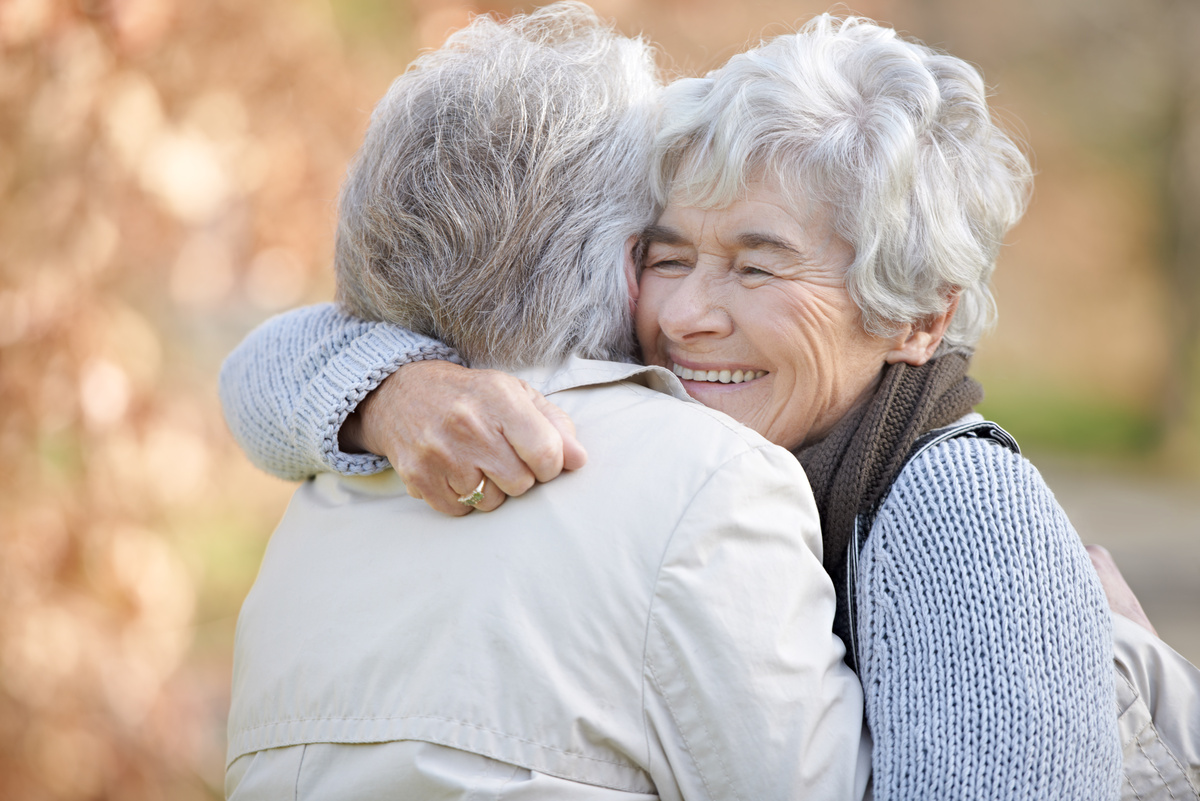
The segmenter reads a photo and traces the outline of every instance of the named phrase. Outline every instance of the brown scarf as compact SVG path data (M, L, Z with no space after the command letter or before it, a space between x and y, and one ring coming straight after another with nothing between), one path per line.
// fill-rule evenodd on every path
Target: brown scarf
M795 452L808 477L816 499L822 525L825 568L834 578L843 576L847 549L856 515L877 505L896 477L915 441L924 433L949 425L967 414L983 397L982 387L966 374L970 358L960 353L946 353L917 368L903 363L886 366L877 390L870 400L850 412L821 440Z

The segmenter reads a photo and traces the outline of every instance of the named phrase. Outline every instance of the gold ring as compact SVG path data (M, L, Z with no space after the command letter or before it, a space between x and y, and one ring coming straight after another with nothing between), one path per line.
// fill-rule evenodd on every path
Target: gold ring
M487 480L486 475L472 493L459 497L458 502L470 507L475 507L483 500L484 496L483 490Z

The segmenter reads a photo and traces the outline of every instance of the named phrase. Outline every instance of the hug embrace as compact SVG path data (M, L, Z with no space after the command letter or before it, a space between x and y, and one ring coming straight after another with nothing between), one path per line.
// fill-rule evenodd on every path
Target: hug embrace
M823 16L737 56L710 75L662 84L647 43L618 34L580 3L564 2L502 22L481 16L399 77L379 105L341 193L336 252L338 303L294 311L260 327L226 360L220 387L229 426L254 462L283 478L304 479L271 541L238 623L226 787L230 799L983 799L1197 798L1200 764L1200 682L1195 669L1137 623L1112 612L1089 557L1049 489L1006 431L973 411L983 392L967 372L974 347L995 313L989 284L1004 237L1024 212L1032 177L1026 156L992 118L978 70L866 19Z

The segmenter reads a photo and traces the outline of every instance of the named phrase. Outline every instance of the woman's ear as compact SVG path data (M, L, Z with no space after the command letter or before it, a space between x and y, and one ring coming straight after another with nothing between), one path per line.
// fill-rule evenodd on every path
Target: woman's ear
M893 348L885 355L885 360L888 364L905 363L915 366L923 365L933 356L941 342L957 308L960 296L956 291L950 298L946 310L942 313L926 320L918 326L910 326L908 330L897 337Z

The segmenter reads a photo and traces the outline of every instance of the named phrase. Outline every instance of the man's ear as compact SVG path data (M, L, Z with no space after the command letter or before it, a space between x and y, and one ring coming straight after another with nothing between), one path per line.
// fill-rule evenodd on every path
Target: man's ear
M907 331L899 335L894 342L894 347L885 355L885 361L890 364L905 363L915 366L923 365L933 356L941 342L957 308L960 296L956 291L950 298L946 310L942 313L927 319L918 325L910 326Z
M629 301L629 310L632 317L635 313L639 294L638 274L635 253L640 237L636 235L631 235L626 244L624 265Z

